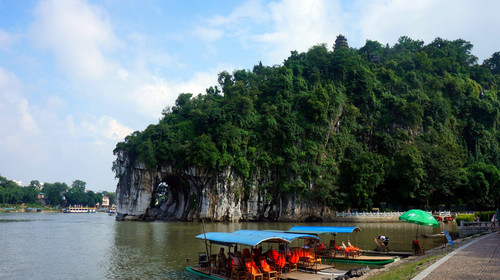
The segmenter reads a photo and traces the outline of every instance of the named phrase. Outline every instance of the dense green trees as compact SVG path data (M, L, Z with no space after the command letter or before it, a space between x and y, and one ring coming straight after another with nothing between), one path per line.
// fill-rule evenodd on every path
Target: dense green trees
M497 175L500 164L499 117L500 53L495 53L480 66L472 52L472 44L462 39L451 41L437 38L429 44L403 36L392 48L370 40L359 50L347 47L329 50L326 44L314 46L304 53L292 52L282 65L264 66L260 63L251 70L238 70L231 74L227 72L220 73L217 86L208 88L205 95L180 94L174 106L164 110L162 120L140 132L135 132L117 145L115 151L126 150L132 158L140 161L153 170L165 163L180 169L190 166L204 167L216 173L226 166L237 170L247 184L255 184L268 192L267 200L273 204L282 193L295 193L301 196L322 201L335 209L377 207L382 200L395 206L453 204L468 204L483 208L499 206L500 183ZM243 185L240 193L245 196L247 187Z
M55 182L57 183L46 183L42 184L36 180L31 181L29 186L20 186L13 181L0 176L0 204L15 204L21 201L28 204L41 204L38 200L38 196L40 192L44 193L46 201L53 206L69 204L74 205L83 205L94 206L98 203L102 203L102 196L106 195L110 196L110 204L116 203L116 197L115 193L104 192L102 193L96 193L92 191L86 191L86 183L80 180L76 180L72 183L71 188L65 183Z
M38 189L32 185L24 187L20 187L13 181L9 180L4 177L0 176L0 203L5 204L14 204L18 202L18 201L22 201L28 203L32 203L36 202L38 193L39 193Z

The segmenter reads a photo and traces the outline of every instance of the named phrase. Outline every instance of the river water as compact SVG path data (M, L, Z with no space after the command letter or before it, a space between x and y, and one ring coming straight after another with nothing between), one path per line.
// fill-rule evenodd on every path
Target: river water
M203 242L193 237L204 232L202 223L172 222L116 222L113 216L101 213L92 214L34 213L0 213L0 279L200 279L185 271L187 259L191 259L190 264L196 263L198 253L206 250ZM204 224L206 231L223 231L230 232L242 229L267 229L286 230L295 225L336 226L358 226L362 230L356 234L339 234L336 241L350 241L357 244L361 249L375 249L373 238L382 233L390 238L389 248L394 251L411 251L411 242L415 237L418 226L401 222L394 223L209 223ZM455 223L443 224L439 228L419 227L419 233L429 234L438 233L446 229L451 232L458 232ZM419 237L420 243L427 249L443 244L443 238L427 238ZM324 235L321 240L327 245L331 236ZM219 247L213 247L212 252L217 254Z

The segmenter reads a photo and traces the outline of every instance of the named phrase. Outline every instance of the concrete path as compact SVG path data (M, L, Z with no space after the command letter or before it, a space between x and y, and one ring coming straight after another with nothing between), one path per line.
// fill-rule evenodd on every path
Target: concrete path
M499 232L494 232L481 237L458 248L429 267L412 279L419 280L466 279L500 279L500 236Z

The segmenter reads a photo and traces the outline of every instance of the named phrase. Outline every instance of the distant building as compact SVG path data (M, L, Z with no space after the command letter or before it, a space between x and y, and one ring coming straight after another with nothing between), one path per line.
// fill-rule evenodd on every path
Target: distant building
M103 196L102 199L102 207L110 208L108 207L110 206L109 203L110 203L109 196Z
M342 48L348 48L348 46L347 39L341 34L339 34L336 39L335 42L334 49L336 50Z
M40 192L37 197L39 199L45 199L45 194L42 192Z

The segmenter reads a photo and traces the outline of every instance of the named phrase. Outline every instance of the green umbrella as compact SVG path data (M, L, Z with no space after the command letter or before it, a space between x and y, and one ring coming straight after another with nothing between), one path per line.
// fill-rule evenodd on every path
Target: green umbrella
M422 210L416 209L412 209L402 214L399 218L399 220L410 223L413 223L419 225L435 227L439 227L439 222L430 214L429 213ZM416 239L418 239L418 226L417 228L417 232Z

